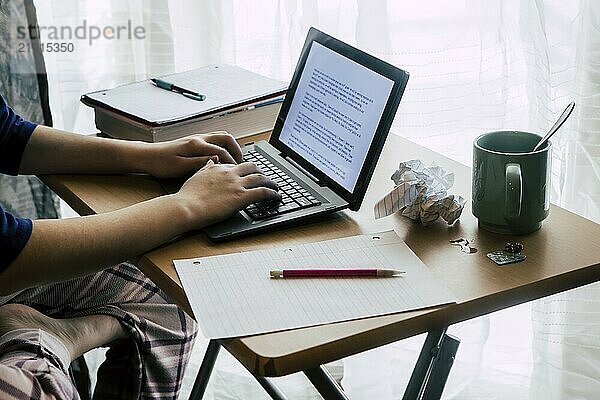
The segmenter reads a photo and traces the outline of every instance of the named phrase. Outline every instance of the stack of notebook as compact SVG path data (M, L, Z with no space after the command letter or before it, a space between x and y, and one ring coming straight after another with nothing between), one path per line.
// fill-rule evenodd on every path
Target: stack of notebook
M212 65L207 67L159 77L162 81L171 83L177 87L201 94L204 100L200 101L183 95L176 90L168 90L157 86L150 80L140 81L110 89L85 94L80 100L85 104L94 108L96 127L103 133L115 138L156 142L175 139L193 134L224 130L238 138L272 130L287 88L287 84L240 68L228 65Z

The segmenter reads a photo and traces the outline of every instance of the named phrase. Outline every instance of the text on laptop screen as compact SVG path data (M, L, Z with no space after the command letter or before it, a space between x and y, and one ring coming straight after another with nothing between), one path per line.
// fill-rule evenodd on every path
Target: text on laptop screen
M317 42L313 42L279 139L285 144L307 160L347 190L353 192L368 151L394 83L393 81L331 50Z

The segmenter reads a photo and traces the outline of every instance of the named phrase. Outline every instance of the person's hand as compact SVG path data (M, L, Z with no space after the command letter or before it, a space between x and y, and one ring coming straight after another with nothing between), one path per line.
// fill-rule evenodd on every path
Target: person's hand
M184 201L186 208L190 214L189 219L191 223L190 229L197 229L223 219L252 203L264 201L280 201L281 197L277 191L277 185L262 173L255 164L246 162L235 165L231 164L215 164L211 159L203 168L187 180L175 196Z
M191 175L206 165L209 160L219 163L230 164L236 164L242 161L242 153L240 147L231 135L223 131L206 134L198 134L167 142L145 144L142 163L144 171L158 178L172 178Z

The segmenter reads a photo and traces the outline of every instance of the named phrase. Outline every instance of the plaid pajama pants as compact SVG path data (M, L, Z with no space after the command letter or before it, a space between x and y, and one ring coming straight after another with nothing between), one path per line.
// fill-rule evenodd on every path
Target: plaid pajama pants
M9 300L0 299L0 304L15 303L27 305L53 318L69 318L101 314L116 317L130 334L130 339L112 343L98 372L94 399L176 399L182 384L184 371L197 331L195 323L158 288L135 267L130 264L124 263L98 273L69 281L28 289L19 293ZM27 329L10 332L0 338L0 399L80 399L67 370L68 354L66 347L53 336L43 331Z

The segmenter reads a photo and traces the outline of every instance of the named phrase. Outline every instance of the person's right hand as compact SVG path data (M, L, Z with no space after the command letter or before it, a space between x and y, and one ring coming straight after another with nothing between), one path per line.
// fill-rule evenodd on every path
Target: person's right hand
M187 209L191 212L191 229L198 229L228 217L250 204L263 201L280 201L281 197L277 190L277 185L262 173L255 164L248 162L237 164L215 164L211 160L201 169L184 183L176 196L184 201Z

